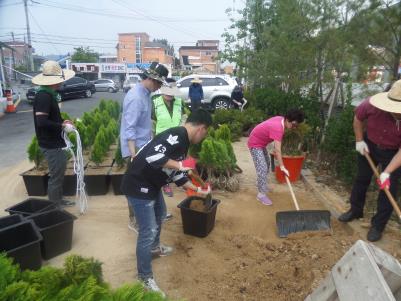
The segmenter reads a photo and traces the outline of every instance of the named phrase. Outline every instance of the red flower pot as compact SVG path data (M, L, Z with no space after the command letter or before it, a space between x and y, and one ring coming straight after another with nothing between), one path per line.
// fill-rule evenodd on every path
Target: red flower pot
M305 156L283 156L283 161L284 165L289 172L290 176L289 177L290 182L295 182L299 179L301 172L302 167ZM285 174L282 172L278 166L275 167L275 172L276 178L279 183L284 183L286 182L285 178Z

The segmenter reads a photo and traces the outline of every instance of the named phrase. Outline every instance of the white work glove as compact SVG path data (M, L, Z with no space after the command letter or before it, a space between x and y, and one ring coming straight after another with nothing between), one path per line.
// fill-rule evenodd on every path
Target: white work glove
M356 144L355 148L357 152L358 151L363 157L366 151L367 154L368 152L369 154L369 150L367 144L363 140L361 141L357 141Z
M183 166L183 165L182 161L178 161L179 163L179 171L186 172L192 170L192 168Z
M210 185L207 185L207 188L205 189L201 187L197 187L197 190L196 191L198 194L207 195L211 193L211 190Z
M379 177L379 179L377 179L377 183L378 183L380 189L384 189L385 188L389 189L390 187L390 174L385 172L382 172Z
M289 171L284 167L286 166L282 165L281 164L280 169L288 178L290 176Z
M205 100L203 99L201 99L201 103L204 104L205 102Z

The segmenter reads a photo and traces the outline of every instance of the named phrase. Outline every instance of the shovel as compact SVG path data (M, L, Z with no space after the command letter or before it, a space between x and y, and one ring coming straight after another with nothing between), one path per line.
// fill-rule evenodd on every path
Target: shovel
M383 189L386 195L393 207L400 221L401 221L401 211L398 205L388 188L385 188ZM369 154L365 152L364 154L372 170L377 178L379 179L380 176L378 171L374 163Z
M191 170L190 170L188 174L196 180L202 187L206 187L206 185L204 181L202 179L195 171ZM206 197L204 201L205 209L207 210L211 208L212 206L212 196L210 192Z
M301 232L306 231L316 231L331 230L330 219L331 213L327 210L300 210L297 200L294 193L290 182L287 176L285 176L286 181L290 191L294 204L296 208L296 211L284 211L276 213L276 224L278 229L278 233L279 237L287 237L291 233Z

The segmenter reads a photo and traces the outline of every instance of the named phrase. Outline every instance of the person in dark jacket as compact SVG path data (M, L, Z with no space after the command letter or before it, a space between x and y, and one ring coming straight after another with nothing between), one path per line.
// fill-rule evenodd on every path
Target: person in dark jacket
M191 189L202 195L210 194L210 185L206 188L196 187L188 178L186 173L190 168L185 167L182 162L186 157L190 144L199 144L207 134L208 128L212 123L212 117L207 111L200 109L191 113L184 126L173 127L157 135L136 154L123 178L121 188L133 209L139 227L136 250L138 277L148 289L163 293L154 281L151 262L153 257L168 256L173 248L160 244L160 234L163 220L166 213L166 206L161 188L168 183L174 182L176 185Z
M62 137L62 129L68 131L74 128L71 121L62 119L58 103L58 95L57 90L61 83L73 77L76 73L71 70L63 70L57 62L53 61L46 61L43 65L43 72L32 79L32 83L36 85L41 85L36 94L33 105L34 126L39 145L48 163L49 170L48 191L48 198L58 206L65 205L72 205L75 203L62 200L63 192L62 188L67 161L67 154L63 149L66 145Z
M242 88L240 87L242 86L236 85L231 94L231 101L234 108L242 111L247 102L244 97Z
M191 110L192 112L198 109L201 105L202 101L204 97L203 89L201 84L202 82L203 81L198 78L200 77L196 77L191 81L191 85L189 87L189 94L188 96L190 100L191 104Z

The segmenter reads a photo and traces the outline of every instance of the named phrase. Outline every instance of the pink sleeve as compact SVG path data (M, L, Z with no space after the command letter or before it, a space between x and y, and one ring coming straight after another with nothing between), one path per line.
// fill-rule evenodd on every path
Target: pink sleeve
M281 131L277 130L272 130L270 133L270 138L275 141L281 141L284 133L281 129Z
M368 118L372 105L370 104L369 99L365 99L355 110L355 116L356 116L358 120L363 121Z

